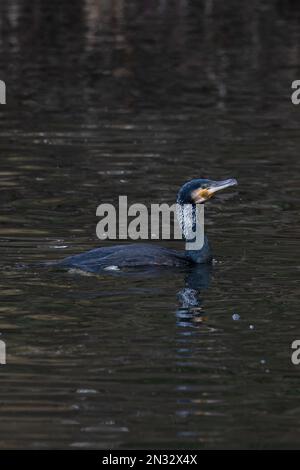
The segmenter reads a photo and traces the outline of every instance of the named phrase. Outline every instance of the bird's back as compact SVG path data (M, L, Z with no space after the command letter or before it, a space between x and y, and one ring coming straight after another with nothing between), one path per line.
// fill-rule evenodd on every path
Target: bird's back
M169 249L153 244L144 244L139 243L135 244L126 244L94 249L84 253L68 257L56 263L57 267L70 268L74 268L92 272L98 272L112 266L120 267L151 266L183 266L189 263L184 252Z

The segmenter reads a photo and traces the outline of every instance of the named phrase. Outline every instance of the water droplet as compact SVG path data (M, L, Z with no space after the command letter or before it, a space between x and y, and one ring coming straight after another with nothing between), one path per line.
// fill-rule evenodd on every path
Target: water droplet
M236 313L235 313L232 315L232 319L235 321L239 320L240 319L240 315Z

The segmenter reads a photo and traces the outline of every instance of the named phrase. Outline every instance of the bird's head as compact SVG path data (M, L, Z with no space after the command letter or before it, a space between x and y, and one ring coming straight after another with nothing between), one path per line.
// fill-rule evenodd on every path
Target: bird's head
M194 179L185 183L180 189L177 195L177 203L181 205L186 204L200 204L204 203L209 199L217 192L227 188L231 186L237 185L236 179L228 179L220 181L215 181L207 179Z

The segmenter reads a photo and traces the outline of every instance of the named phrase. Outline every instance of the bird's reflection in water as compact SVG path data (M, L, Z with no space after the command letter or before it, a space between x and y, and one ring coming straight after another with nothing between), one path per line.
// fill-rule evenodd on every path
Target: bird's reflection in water
M73 279L85 277L96 279L98 281L111 278L122 279L127 279L129 283L126 287L126 293L132 292L136 294L149 291L146 286L134 288L130 286L130 281L141 280L158 279L173 276L180 282L179 275L183 286L177 293L177 297L179 305L176 313L179 323L185 320L197 320L203 310L201 296L203 291L209 288L212 271L212 266L207 264L191 266L185 270L170 270L160 267L153 267L139 270L133 269L111 270L96 274L90 273L77 269L70 269L65 274L73 277ZM112 291L100 290L97 283L97 290L86 290L82 287L70 292L66 295L78 298L95 298L110 295ZM57 267L49 267L49 271L57 271ZM118 294L123 294L124 292L121 287Z
M192 326L205 320L205 313L203 308L202 292L209 287L212 273L212 265L197 265L188 272L186 273L185 282L185 287L178 292L177 296L180 305L176 311L177 322L178 326L186 327L187 326Z
M206 353L206 348L211 346L207 344L208 336L215 330L209 326L208 316L203 305L203 294L205 290L209 288L212 274L213 266L204 264L206 265L197 265L187 272L185 276L185 287L180 290L177 295L179 304L176 310L177 335L176 342L176 366L180 368L181 372L178 376L178 381L176 387L177 396L176 403L176 414L181 423L181 428L178 432L178 437L182 439L193 437L205 441L207 437L204 432L199 430L203 425L200 418L211 416L212 412L211 407L214 401L214 397L212 397L209 388L207 389L203 386L204 380L200 379L201 375L201 360L199 363L199 350L202 358Z

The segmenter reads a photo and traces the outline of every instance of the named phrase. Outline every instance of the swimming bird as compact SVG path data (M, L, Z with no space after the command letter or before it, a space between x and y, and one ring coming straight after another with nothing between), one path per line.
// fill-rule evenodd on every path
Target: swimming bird
M153 244L138 243L132 244L125 244L98 248L79 254L68 257L64 259L50 264L60 268L71 268L94 273L100 272L106 270L112 269L143 267L155 267L159 266L172 267L182 267L190 265L208 264L212 262L212 253L206 236L204 236L203 243L199 247L195 245L198 225L196 205L203 204L219 191L237 184L236 179L228 179L221 181L215 181L207 179L194 179L185 183L178 192L177 197L177 216L186 245L185 250L181 251L170 249Z

